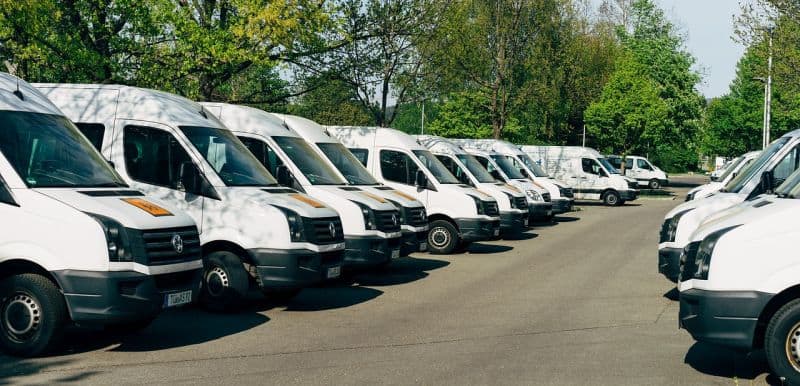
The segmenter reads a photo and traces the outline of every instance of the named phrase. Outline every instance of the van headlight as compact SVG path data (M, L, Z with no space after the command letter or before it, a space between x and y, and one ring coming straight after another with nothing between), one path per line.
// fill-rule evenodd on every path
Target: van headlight
M306 241L304 229L304 225L303 220L301 216L295 212L289 209L281 207L275 207L282 211L286 217L289 229L290 237L291 242L302 242Z
M527 190L526 193L529 198L534 201L542 201L541 195L537 192L533 190Z
M471 198L472 198L475 204L477 213L478 215L482 215L485 214L484 209L482 203L480 199L474 196L470 195L467 195Z
M100 224L105 236L108 254L110 262L131 262L134 260L131 251L130 235L125 227L115 220L105 216L91 213L86 213Z
M696 254L694 264L696 271L693 276L695 279L708 280L710 261L714 250L720 238L725 234L737 228L742 225L736 225L715 231L704 238L701 243Z
M674 242L676 238L677 229L680 219L687 213L693 210L695 208L690 208L675 214L670 221L668 229L668 236L667 241Z
M355 201L351 201L358 206L362 214L366 230L376 230L377 228L375 215L374 211L366 205Z

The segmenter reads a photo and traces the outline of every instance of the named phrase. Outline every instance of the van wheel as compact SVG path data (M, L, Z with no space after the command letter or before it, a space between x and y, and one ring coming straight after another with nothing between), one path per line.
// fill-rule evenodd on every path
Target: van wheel
M779 309L769 322L766 330L764 348L768 363L773 372L780 378L785 378L787 384L800 384L800 299L795 299Z
M64 298L54 283L41 275L28 273L14 276L7 278L0 283L0 344L5 351L15 356L30 357L41 355L56 347L61 340L64 327L68 321L68 313Z
M203 280L203 286L201 297L204 305L209 309L215 311L223 311L230 310L239 306L243 301L249 288L249 277L239 257L231 252L223 251L210 253L206 259Z
M431 254L451 254L461 241L455 226L448 221L444 220L435 220L430 223L430 229L428 235L428 249Z
M602 199L605 205L610 206L615 206L619 205L620 201L620 197L618 193L615 191L609 191L605 193L604 194L602 198Z
M656 190L661 188L661 183L656 179L651 179L648 184L648 187L653 190Z

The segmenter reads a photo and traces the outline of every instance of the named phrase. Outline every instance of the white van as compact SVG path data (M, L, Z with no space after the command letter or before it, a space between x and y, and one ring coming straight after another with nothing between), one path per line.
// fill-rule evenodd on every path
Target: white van
M526 195L520 190L512 186L496 180L478 160L459 146L441 137L433 136L416 136L419 142L430 150L448 169L451 173L463 183L490 195L497 201L499 206L501 234L516 235L527 230L530 215Z
M626 202L636 200L638 196L638 183L634 179L622 176L599 152L591 148L568 146L527 146L522 146L522 150L551 175L566 183L573 189L576 198L582 199L601 200L608 206L622 205Z
M658 271L673 281L677 280L680 255L688 243L690 236L706 218L718 212L764 193L770 192L800 166L800 130L795 130L777 139L761 152L750 165L735 177L719 192L709 197L685 202L671 210L665 217L660 233L658 252Z
M469 148L464 149L477 160L490 174L496 180L505 183L525 193L528 202L529 214L529 223L548 221L552 221L554 215L553 208L549 192L545 189L524 176L522 172L516 168L511 160L507 157L499 153L492 151L480 150Z
M800 171L796 171L771 195L761 195L754 199L743 202L709 218L692 234L682 255L679 287L680 301L680 326L691 333L696 340L748 351L764 349L769 366L779 378L784 378L786 384L800 384L800 307L800 258L794 253L800 233L797 223L800 215Z
M304 118L290 115L274 114L283 120L285 124L304 139L331 167L335 168L351 187L349 189L357 188L368 196L377 196L395 205L400 212L400 217L402 237L401 256L406 256L411 253L427 251L428 220L424 205L414 197L379 183L369 172L365 167L342 143L328 135L326 129L315 122Z
M574 202L574 197L573 190L555 177L549 174L530 158L519 146L506 141L491 139L462 139L453 141L468 149L472 149L496 152L506 157L519 172L539 186L545 189L549 196L548 202L552 202L552 210L554 214L561 214L572 210Z
M191 218L173 206L156 201L129 187L66 117L38 91L16 77L0 72L0 220L0 349L14 355L33 356L43 354L57 345L65 326L71 322L81 325L112 325L122 330L143 329L162 309L191 303L199 296L202 267L197 228Z
M653 190L658 189L669 184L668 175L662 170L650 162L647 158L633 155L628 155L625 159L624 175L636 180L640 187L646 187ZM610 155L606 157L610 164L619 171L623 169L622 161L623 157L616 155Z
M760 154L760 151L753 151L745 154L734 159L727 170L715 181L691 189L687 194L685 201L689 201L708 197L720 191L731 180L738 175L738 173L751 164L754 159Z
M394 129L370 127L328 127L329 134L339 140L357 156L365 158L367 168L378 180L393 188L418 199L425 205L429 221L428 247L431 252L441 254L451 253L457 248L463 248L471 242L485 240L498 237L500 233L499 207L495 199L467 185L461 184L433 154L409 135Z
M280 184L303 192L337 210L342 220L345 243L344 267L349 269L358 268L372 268L387 264L400 256L401 239L400 212L392 203L351 185L301 137L291 129L284 119L255 108L218 103L201 103L203 107L214 115L240 139L267 170L276 175Z
M250 288L258 288L266 295L279 299L290 298L305 287L340 275L344 244L341 220L336 211L302 193L282 187L225 126L198 104L176 95L151 90L115 85L42 85L37 86L74 121L116 166L128 183L150 195L172 204L187 212L198 223L205 266L203 300L212 309L227 309L239 305Z

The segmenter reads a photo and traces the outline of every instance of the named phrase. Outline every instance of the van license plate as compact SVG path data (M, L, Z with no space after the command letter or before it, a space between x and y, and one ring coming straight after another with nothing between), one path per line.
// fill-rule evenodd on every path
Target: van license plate
M396 259L400 257L400 250L396 249L391 251L391 258L394 259Z
M331 279L332 278L336 278L340 276L341 274L341 268L340 266L336 266L334 267L329 267L327 270L327 278Z
M500 232L500 230L499 229L495 229L493 234L495 235L493 236L499 236Z
M419 251L427 251L427 243L425 242L421 242L419 246Z
M526 228L529 224L527 217L526 219L523 219L523 224Z
M188 290L180 292L167 294L165 298L165 308L174 307L187 304L192 301L192 290Z

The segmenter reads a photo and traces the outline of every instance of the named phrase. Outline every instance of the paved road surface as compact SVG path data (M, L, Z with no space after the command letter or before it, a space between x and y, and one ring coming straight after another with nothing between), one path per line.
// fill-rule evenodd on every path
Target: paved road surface
M557 226L541 226L521 240L475 244L469 253L450 256L420 255L398 261L385 274L360 276L355 283L307 290L286 306L257 303L247 311L233 315L208 314L198 309L177 310L164 315L140 335L123 336L87 331L72 332L65 352L53 357L24 361L0 356L0 383L47 383L55 381L95 384L378 384L633 384L733 384L737 381L764 383L767 378L763 356L754 358L693 342L687 333L677 329L677 303L671 299L672 284L655 272L657 234L663 214L680 201L642 200L618 209L584 204L581 211L563 217Z

